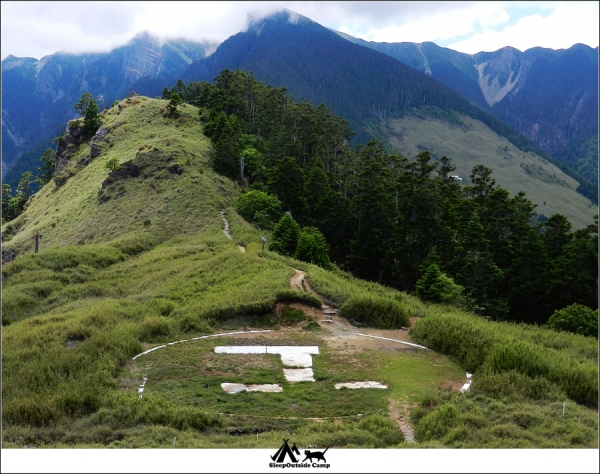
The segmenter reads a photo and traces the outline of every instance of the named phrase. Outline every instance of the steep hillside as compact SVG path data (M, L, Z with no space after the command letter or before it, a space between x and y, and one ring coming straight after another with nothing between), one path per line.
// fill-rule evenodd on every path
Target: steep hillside
M58 187L53 180L32 197L26 212L11 224L14 233L10 245L20 253L32 249L32 234L39 232L44 248L86 243L99 243L136 232L162 239L181 233L196 232L205 225L203 218L209 212L215 220L214 209L231 206L237 191L231 182L208 172L210 142L203 136L197 109L190 106L181 109L181 115L175 119L162 117L167 101L142 97L136 97L125 100L101 114L106 137L83 142L74 153L60 159L57 181L65 183ZM105 163L116 157L122 165L121 173L109 179ZM91 159L92 145L99 155ZM215 179L219 186L214 186Z
M171 86L191 62L204 56L213 45L196 43L184 40L172 40L164 42L146 32L137 36L127 44L108 53L75 55L58 53L40 59L7 57L2 63L2 160L3 182L9 182L14 188L24 170L35 170L40 150L42 152L49 144L50 139L60 134L66 121L75 117L73 106L84 92L90 92L97 97L103 95L106 108L115 100L126 96L132 89L141 94L152 96L159 95L165 85Z
M479 71L482 90L497 115L553 156L559 159L597 185L598 179L598 159L597 148L587 157L585 144L598 136L598 50L581 44L577 44L568 49L556 51L542 48L533 48L522 53L513 49L505 48L494 53L479 53L475 55L476 67Z
M489 113L494 113L484 95L479 84L479 76L472 55L462 53L446 48L441 47L432 42L414 43L409 42L391 43L380 43L359 39L338 31L331 30L347 40L385 54L402 62L432 77L458 93L467 100Z
M276 87L285 87L297 99L304 98L315 104L325 103L333 112L350 121L350 127L357 132L355 142L364 144L372 137L363 127L362 119L387 117L395 111L417 106L429 105L456 110L483 121L496 132L507 137L518 146L525 148L536 148L533 144L501 121L465 100L458 94L434 79L383 54L345 40L338 35L307 18L289 11L284 11L254 22L246 32L238 33L222 43L213 54L190 65L184 76L185 81L212 81L224 69L251 71L256 79Z
M389 118L381 123L378 130L393 148L400 151L407 156L414 156L424 149L430 150L437 159L445 155L451 157L456 168L455 174L460 176L462 185L471 185L469 176L474 166L482 164L493 169L495 178L499 185L514 194L525 192L528 198L537 205L535 212L548 217L556 212L567 216L576 228L582 228L590 224L598 211L593 202L576 192L579 183L544 158L531 152L525 152L517 148L505 138L498 135L481 122L460 114L445 114L439 109L422 109L398 118Z

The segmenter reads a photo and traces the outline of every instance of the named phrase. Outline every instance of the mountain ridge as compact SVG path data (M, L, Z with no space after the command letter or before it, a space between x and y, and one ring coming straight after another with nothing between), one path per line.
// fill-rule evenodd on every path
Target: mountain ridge
M597 156L597 146L592 145L590 152L584 151L587 143L597 135L598 123L598 47L594 48L578 43L568 48L555 50L541 47L530 48L522 52L515 48L507 46L492 52L462 53L429 42L417 43L404 42L394 43L381 43L366 41L332 29L336 33L347 40L386 54L437 79L482 109L491 113L524 135L547 153L573 169L594 184L598 183ZM593 155L584 160L589 152Z

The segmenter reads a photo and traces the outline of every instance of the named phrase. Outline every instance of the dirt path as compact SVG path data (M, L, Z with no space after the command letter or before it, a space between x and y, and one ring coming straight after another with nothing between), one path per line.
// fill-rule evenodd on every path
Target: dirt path
M223 229L223 231L226 237L230 240L232 239L232 237L229 232L229 225L228 221L225 216L224 211L225 210L221 210L220 212L220 216L222 219L224 224Z
M220 217L222 218L223 222L223 231L226 237L230 240L232 240L232 237L229 231L230 230L229 223L224 213L224 210L220 210ZM242 253L246 253L246 250L244 246L238 244L237 246L240 252Z
M401 430L407 443L412 443L415 441L414 436L414 429L412 425L409 421L409 407L407 403L402 404L395 400L390 400L388 407L390 417L397 425Z
M290 288L295 291L304 291L302 284L304 280L305 272L295 269L294 268L295 274L291 277L290 282Z

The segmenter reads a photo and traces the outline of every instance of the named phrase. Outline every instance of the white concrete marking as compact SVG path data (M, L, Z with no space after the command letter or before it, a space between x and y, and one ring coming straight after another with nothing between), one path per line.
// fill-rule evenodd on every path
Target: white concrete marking
M364 382L355 382L339 383L335 384L335 388L340 389L344 387L351 389L370 388L387 389L388 387L384 385L379 382L371 381Z
M424 349L429 349L424 346L423 346L416 344L398 340L377 336L360 333L357 333L357 335L361 336L374 338L396 342L403 344L412 346Z

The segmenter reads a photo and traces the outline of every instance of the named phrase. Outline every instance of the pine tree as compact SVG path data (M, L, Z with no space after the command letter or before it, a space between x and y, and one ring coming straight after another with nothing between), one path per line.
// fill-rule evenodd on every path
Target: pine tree
M12 199L11 192L11 186L7 183L2 183L2 222L6 222L12 220L14 218L10 204Z
M41 186L43 186L51 180L54 174L55 164L55 151L50 148L48 148L44 153L40 159L44 165L38 168L39 173L35 180Z
M280 220L273 230L272 237L272 241L269 246L269 250L274 251L282 255L291 256L295 254L298 242L300 231L300 227L287 212Z

